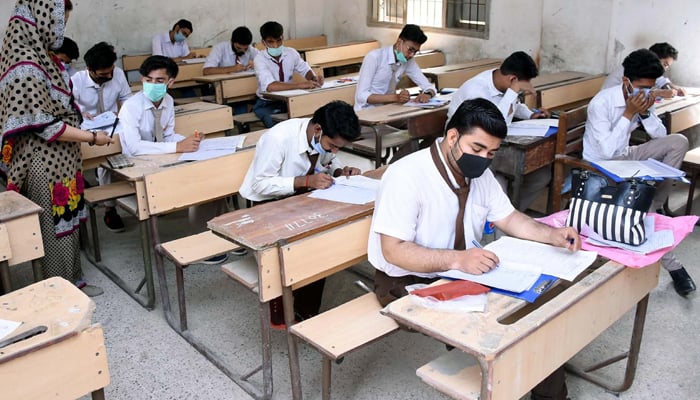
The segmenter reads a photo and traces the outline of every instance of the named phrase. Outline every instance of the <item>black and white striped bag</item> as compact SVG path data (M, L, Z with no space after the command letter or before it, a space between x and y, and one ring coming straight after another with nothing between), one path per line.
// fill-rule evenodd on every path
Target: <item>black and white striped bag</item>
M641 245L645 240L644 219L651 204L655 193L654 187L640 180L631 179L613 186L609 186L606 179L602 176L591 172L575 169L571 171L572 185L572 195L566 225L574 227L579 233L584 224L589 226L592 230L606 239L631 245Z

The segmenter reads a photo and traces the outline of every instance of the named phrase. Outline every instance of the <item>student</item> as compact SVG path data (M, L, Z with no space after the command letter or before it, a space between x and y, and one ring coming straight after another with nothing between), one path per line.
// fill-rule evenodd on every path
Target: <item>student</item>
M463 101L478 98L484 98L490 101L498 107L505 119L507 124L511 123L514 117L521 119L542 118L550 116L546 110L533 111L519 101L520 93L534 94L534 89L530 81L538 75L538 69L533 59L526 53L519 51L508 56L498 68L485 71L466 81L453 96L447 114L449 120L456 111ZM551 171L549 167L544 167L525 176L521 188L519 203L519 211L525 211L546 187L551 179ZM499 181L504 189L508 187L505 177L498 175Z
M345 166L335 157L339 149L359 137L360 131L358 119L351 106L341 101L333 101L316 110L312 118L289 119L276 125L263 135L257 144L253 161L239 190L242 197L257 203L278 199L313 189L324 189L333 184L333 177L356 175L362 172L357 168ZM299 319L305 319L317 314L319 310L325 280L320 280L295 291L295 311ZM270 301L271 323L278 326L284 323L281 298Z
M275 124L271 117L272 114L286 112L286 104L281 101L275 101L265 100L262 93L295 89L308 89L319 87L323 84L323 75L316 76L311 68L301 57L297 51L283 45L283 27L278 22L269 21L260 26L260 32L265 51L259 52L254 61L254 67L258 83L258 88L256 93L258 97L253 109L254 113L261 119L267 128L271 128ZM292 81L292 76L295 71L306 79L299 82Z
M171 59L164 56L151 56L142 63L139 71L142 77L143 90L137 93L124 102L119 113L120 123L124 126L120 138L123 153L128 156L135 156L147 154L159 154L196 151L199 147L200 137L193 135L186 138L174 132L174 103L172 97L167 94L167 88L171 86L178 74L178 65Z
M176 63L185 59L196 58L196 54L190 51L186 40L193 33L193 27L191 22L185 19L180 19L169 32L159 34L153 37L152 42L152 55L160 55L172 58Z
M71 79L73 87L73 95L84 118L90 120L104 112L111 112L117 115L118 103L123 103L132 95L124 71L114 65L117 59L113 46L105 42L100 42L92 47L85 53L84 58L86 69L75 74ZM124 224L116 210L114 201L107 201L105 205L105 212L104 221L108 229L114 232L123 232ZM111 183L111 174L103 168L97 168L97 174L99 185L105 185Z
M53 52L56 57L61 61L69 76L72 77L77 71L76 69L72 68L71 64L73 60L77 60L79 57L79 49L76 43L71 39L67 37L64 37L63 44L57 49Z
M203 75L216 74L222 74L252 70L254 65L254 58L260 52L252 45L252 33L247 27L241 26L233 30L230 41L218 43L213 47L204 64L203 71Z
M649 49L660 59L665 71L668 71L672 65L678 59L678 51L672 46L665 42L653 44ZM660 90L655 90L655 95L658 97L670 98L677 95L682 96L686 94L685 89L672 83L668 77L663 75L655 80L655 87ZM609 74L604 83L602 89L619 86L623 82L624 68L621 64L619 67Z
M644 160L652 158L678 169L688 149L688 141L685 136L678 134L668 134L662 122L654 113L655 96L649 94L649 90L655 86L655 82L663 74L664 69L658 57L650 50L640 49L627 56L622 64L624 68L622 82L617 86L601 90L589 103L587 119L583 139L583 159L593 162L604 160ZM683 266L671 252L662 257L661 264L671 275L675 289L679 295L685 296L696 290L696 285ZM660 212L672 187L672 181L668 179L657 185L656 192L650 211ZM633 130L642 127L651 138L648 142L633 146L628 145Z
M413 58L427 40L426 36L418 25L409 24L404 26L397 40L393 45L373 50L366 55L361 67L355 97L354 109L358 111L364 108L390 103L407 103L410 99L409 92L405 89L396 94L396 85L404 74L420 87L422 91L415 101L424 103L437 94L435 86L428 81Z
M495 268L499 261L495 253L471 245L473 240L481 241L485 220L492 221L499 229L515 237L545 243L575 251L580 249L580 239L573 227L553 228L538 222L513 208L488 167L507 132L507 128L502 114L493 103L481 98L465 101L453 114L447 125L445 134L430 147L411 154L391 165L383 175L377 195L368 244L368 260L376 268L374 291L383 306L407 294L404 286L416 283L430 283L439 279L438 273L451 269L458 269L471 274L481 274ZM566 399L565 376L563 366L533 389L532 399Z

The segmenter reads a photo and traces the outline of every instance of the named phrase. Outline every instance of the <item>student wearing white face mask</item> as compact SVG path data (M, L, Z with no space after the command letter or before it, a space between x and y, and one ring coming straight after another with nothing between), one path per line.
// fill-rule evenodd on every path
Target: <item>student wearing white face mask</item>
M254 106L253 111L263 122L267 128L274 126L274 122L271 117L272 114L286 112L286 103L279 101L264 100L264 92L270 92L297 89L309 89L322 86L324 80L322 75L316 76L307 62L303 60L297 51L283 45L283 26L276 21L268 21L260 27L262 41L266 48L255 57L254 64L255 73L258 83L258 88L256 92L258 98ZM307 79L299 83L292 81L292 77L295 72Z
M197 54L190 51L187 42L187 38L193 33L193 26L191 22L185 19L180 19L173 27L170 31L156 35L152 40L152 55L160 55L172 58L176 63L185 59L196 58Z

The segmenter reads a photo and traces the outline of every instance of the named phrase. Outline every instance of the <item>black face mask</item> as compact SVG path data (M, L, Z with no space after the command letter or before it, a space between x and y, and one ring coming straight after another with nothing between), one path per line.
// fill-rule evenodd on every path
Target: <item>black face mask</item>
M100 77L96 75L90 75L91 78L96 84L101 85L113 79L112 78L112 77L107 78L105 77Z
M451 149L451 154L457 165L465 178L471 179L480 177L492 162L492 159L478 156L466 153L462 154L459 159L456 159Z

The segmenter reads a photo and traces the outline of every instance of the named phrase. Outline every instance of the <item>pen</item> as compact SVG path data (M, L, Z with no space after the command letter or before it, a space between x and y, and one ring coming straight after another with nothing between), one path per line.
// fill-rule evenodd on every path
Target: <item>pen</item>
M483 248L480 244L480 243L473 239L472 242L472 243L475 247L476 248L481 248L479 249Z
M114 123L113 123L111 131L109 136L110 140L112 138L115 131L116 126L118 125L119 119L120 118L116 117ZM109 145L109 143L106 144Z

